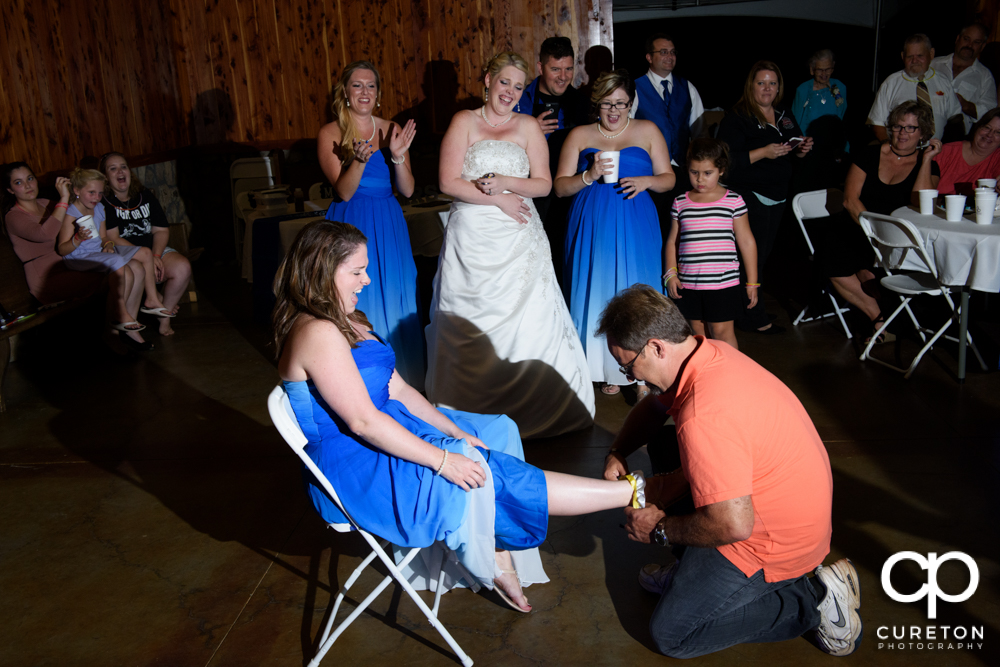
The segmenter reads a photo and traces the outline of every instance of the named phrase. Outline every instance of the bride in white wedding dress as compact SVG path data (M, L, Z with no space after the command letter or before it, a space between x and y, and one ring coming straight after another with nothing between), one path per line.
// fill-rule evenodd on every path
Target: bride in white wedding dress
M529 73L527 62L515 53L503 53L494 57L487 66L485 104L480 110L459 112L453 119L441 146L439 177L441 191L456 198L449 215L434 286L430 325L426 329L428 350L427 397L438 406L490 414L506 414L517 423L522 437L552 436L591 426L595 410L594 392L585 355L554 274L548 241L531 198L547 195L551 187L547 142L535 118L514 112Z

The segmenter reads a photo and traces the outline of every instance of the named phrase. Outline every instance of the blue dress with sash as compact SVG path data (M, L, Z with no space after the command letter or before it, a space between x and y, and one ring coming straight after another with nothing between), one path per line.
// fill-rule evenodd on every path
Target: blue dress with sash
M404 381L419 390L423 390L426 367L423 331L418 312L418 292L417 273L412 254L407 225L400 206L393 195L391 171L386 158L388 148L372 153L356 191L349 201L333 200L327 212L325 219L353 224L368 238L368 274L372 282L358 296L357 309L364 313L375 331L386 332L386 338L395 350L399 350L398 369Z
M331 482L348 513L363 528L401 547L424 547L440 540L453 549L471 572L487 583L494 577L494 547L517 551L535 548L545 540L548 516L546 484L543 471L524 462L518 428L508 417L440 410L458 426L481 440L491 449L483 450L470 446L466 440L452 438L410 413L404 404L389 398L388 386L396 359L391 347L378 341L363 340L351 351L374 406L419 438L449 452L465 454L489 468L489 485L467 492L429 468L390 455L353 434L320 395L312 381L283 382L294 412L307 440L306 451ZM346 523L346 518L311 476L307 474L307 489L314 506L328 523ZM472 519L486 515L474 507L477 503L488 507L494 522Z

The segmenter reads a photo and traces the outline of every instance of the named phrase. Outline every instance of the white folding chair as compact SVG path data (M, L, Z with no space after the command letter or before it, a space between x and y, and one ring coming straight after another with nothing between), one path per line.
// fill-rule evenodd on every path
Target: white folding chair
M343 506L335 490L329 480L304 450L307 440L298 423L284 388L279 383L268 396L268 408L271 419L278 431L311 473L331 500L350 521L345 524L328 524L339 532L357 531L371 547L372 551L353 572L339 592L320 640L317 653L309 663L309 667L317 667L339 636L394 580L402 587L459 658L466 667L473 665L473 660L466 654L437 617L444 582L445 568L441 565L433 609L428 607L400 571L414 559L421 549L412 547L397 566L386 551L388 540L379 540L356 524ZM390 573L331 633L340 606L347 591L377 556ZM478 591L480 587L476 579L456 560L454 561L473 591ZM443 550L447 557L454 559L454 554L448 550Z
M904 274L891 274L881 279L882 286L901 295L901 303L874 334L860 357L862 361L867 359L904 373L904 378L908 379L925 354L941 336L957 343L960 339L944 334L951 324L959 324L961 313L951 296L952 288L941 283L938 276L936 266L927 253L922 237L914 225L907 220L864 211L860 216L861 226L877 250L880 264L888 271L898 270L906 254L912 252L926 268L926 271ZM942 296L951 310L950 316L937 331L921 327L910 310L910 315L925 344L907 368L900 368L869 355L877 338L900 312L908 308L909 301L921 294ZM987 368L969 333L966 340L975 354L983 370ZM924 334L931 334L930 340L926 339Z
M243 226L237 200L239 193L257 188L273 186L277 181L276 166L270 157L258 157L256 158L241 158L233 161L230 167L231 191L233 202L234 235L237 259L242 262Z
M815 250L803 221L810 219L829 217L834 211L829 210L834 204L842 209L843 193L835 189L825 190L825 189L796 194L792 201L792 210L796 218L808 248L810 262L814 262ZM794 320L792 325L820 320L836 315L848 339L852 338L852 334L842 314L849 312L849 308L840 306L830 288L824 275L819 297L827 296L832 306L831 311L821 315L806 316L810 306L808 300L806 305ZM814 298L811 294L809 300Z

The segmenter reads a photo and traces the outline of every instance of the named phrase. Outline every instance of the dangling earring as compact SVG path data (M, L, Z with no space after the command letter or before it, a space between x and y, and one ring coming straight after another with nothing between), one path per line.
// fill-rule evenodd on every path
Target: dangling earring
M345 98L346 102L346 105L349 109L351 105L348 98Z
M381 105L380 101L377 101L377 108L380 108L381 106Z
M490 87L486 86L483 95L484 103L488 102L489 88Z

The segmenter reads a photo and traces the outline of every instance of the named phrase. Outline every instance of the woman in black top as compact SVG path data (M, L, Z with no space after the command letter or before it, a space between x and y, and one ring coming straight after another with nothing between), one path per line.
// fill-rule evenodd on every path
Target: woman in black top
M750 227L757 245L758 276L763 276L763 268L773 246L784 210L793 168L792 155L802 157L812 149L812 138L804 137L791 113L777 108L783 96L783 78L777 65L768 61L759 61L752 68L746 81L743 95L734 108L721 122L717 138L728 143L732 162L724 180L727 186L742 196L748 209ZM740 329L768 334L779 333L785 329L771 324L761 298L736 323ZM788 144L791 138L802 141L796 145Z
M159 333L165 336L172 335L171 319L177 314L179 301L187 287L191 277L191 266L187 258L167 245L169 237L169 223L159 202L151 191L143 187L139 180L132 175L125 158L121 153L109 152L101 158L99 169L108 179L103 203L105 208L107 236L118 245L136 245L150 248L153 253L156 284L161 284L163 308L142 310L159 318Z
M824 275L828 276L837 292L849 303L861 310L873 323L873 330L881 324L882 318L878 302L868 293L875 293L874 289L865 290L864 285L876 278L871 271L875 258L872 247L859 224L859 215L866 211L889 215L896 209L914 202L916 190L937 188L939 169L933 158L940 153L943 143L933 138L933 113L927 105L916 101L907 101L892 109L886 124L890 140L880 145L861 147L852 154L853 162L848 173L845 185L844 213L814 224L810 235L815 242L817 260ZM886 342L893 338L890 334L885 340L881 335L879 342ZM920 148L927 138L927 148Z

